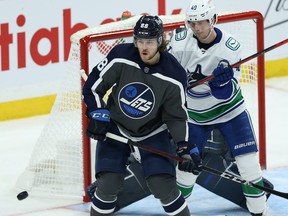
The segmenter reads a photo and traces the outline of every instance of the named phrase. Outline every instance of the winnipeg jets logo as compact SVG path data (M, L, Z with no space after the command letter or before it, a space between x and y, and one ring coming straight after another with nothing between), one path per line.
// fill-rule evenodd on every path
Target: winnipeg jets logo
M138 119L143 118L146 116L153 110L155 98L154 94L150 87L142 83L134 82L135 83L130 83L125 86L121 89L119 93L118 100L119 106L122 112L127 116L134 119Z

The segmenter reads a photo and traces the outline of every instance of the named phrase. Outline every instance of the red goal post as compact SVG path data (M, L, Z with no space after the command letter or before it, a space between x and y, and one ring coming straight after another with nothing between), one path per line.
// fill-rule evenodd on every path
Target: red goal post
M266 169L266 142L265 119L265 82L264 55L262 55L257 58L258 78L257 77L258 86L258 118L259 132L258 136L259 148L260 163L263 169ZM90 71L89 64L89 45L91 42L102 41L113 39L129 37L133 34L133 28L121 30L118 31L87 35L80 39L81 67L83 69L87 72ZM248 12L237 13L221 15L218 18L218 24L222 24L226 23L237 22L244 20L253 20L256 25L256 39L257 37L256 48L257 48L256 52L261 52L264 48L264 22L262 14L256 11L252 11ZM83 153L85 163L84 164L84 171L86 172L85 176L87 176L86 183L88 186L90 183L89 179L91 179L90 172L91 168L90 157L90 140L85 135L83 138ZM165 23L164 25L165 31L169 31L181 26L185 25L183 19L181 21L175 16L176 22L170 23ZM83 126L85 129L88 123L87 118L83 116Z
M91 140L84 134L88 124L88 121L84 114L86 108L81 99L81 89L84 83L79 74L80 69L84 69L87 74L95 64L101 61L114 45L121 43L132 41L133 27L140 16L136 16L125 20L85 29L75 33L71 38L71 48L66 70L62 77L64 77L48 120L35 145L28 165L23 173L18 179L16 187L19 192L25 190L32 194L43 196L69 197L73 196L89 201L84 189L94 180L93 173L94 172L93 157L95 149L94 140ZM246 104L251 115L259 144L260 164L264 170L266 166L265 111L265 92L264 83L265 79L264 68L264 54L247 62L241 66L242 75L241 82L243 94L246 100ZM264 48L264 28L263 17L258 11L225 14L218 16L218 24L221 29L229 31L239 40L245 51L244 56L249 56L263 50ZM163 21L166 35L168 40L172 30L176 28L184 25L185 15L166 15L160 16Z

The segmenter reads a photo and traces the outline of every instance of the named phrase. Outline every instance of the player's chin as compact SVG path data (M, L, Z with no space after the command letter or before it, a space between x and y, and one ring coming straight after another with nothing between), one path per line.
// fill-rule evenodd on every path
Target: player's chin
M195 36L199 39L204 39L205 37L204 33L198 32L193 32Z
M207 40L209 36L209 32L207 35L207 33L204 33L200 34L201 35L197 38L204 40Z
M145 63L150 59L150 55L149 57L148 53L141 53L140 56L142 61Z

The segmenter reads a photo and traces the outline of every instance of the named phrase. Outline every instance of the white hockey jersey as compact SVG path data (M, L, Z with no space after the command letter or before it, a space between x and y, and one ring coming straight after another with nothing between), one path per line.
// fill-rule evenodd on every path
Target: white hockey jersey
M241 60L241 47L238 41L229 34L215 28L217 36L214 42L207 47L203 48L199 47L197 39L193 37L193 33L191 29L174 30L168 49L178 60L186 70L188 79L190 84L211 75L213 71L217 66L220 60L227 59L231 65ZM233 91L229 98L225 99L218 99L213 96L208 82L197 86L187 91L187 101L189 117L191 122L200 125L207 125L226 122L243 112L246 108L244 103L244 99L238 82L242 73L239 68L234 68L234 77L232 81L233 85Z

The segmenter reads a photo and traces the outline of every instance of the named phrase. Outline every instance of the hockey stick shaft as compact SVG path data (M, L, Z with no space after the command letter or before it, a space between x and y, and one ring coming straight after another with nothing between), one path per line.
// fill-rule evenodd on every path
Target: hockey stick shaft
M278 191L259 185L253 183L245 180L236 176L226 172L222 172L206 166L204 164L203 169L203 170L210 173L227 179L236 182L240 184L252 186L253 187L278 196L283 198L288 199L288 193L285 193ZM178 157L169 153L161 151L156 149L131 140L121 136L108 132L107 134L106 132L106 137L129 145L137 147L155 154L180 162L184 161L181 157Z
M243 179L231 174L224 171L224 172L219 171L206 166L203 166L203 170L205 170L205 171L213 174L216 175L220 176L227 179L241 184L251 186L258 189L262 190L266 192L283 198L288 199L288 193L281 192L276 190L272 189L259 185L256 184L249 181L247 181Z
M271 194L273 194L283 198L288 199L288 193L285 193L281 192L255 184L228 173L219 171L206 166L203 166L203 170L205 170L205 171L213 174L227 179L238 183L252 186L258 189L262 190ZM159 150L142 144L131 140L121 136L108 132L107 134L106 132L106 137L133 146L135 146L142 149L150 152L176 161L181 162L183 161L183 159L174 155ZM80 74L82 78L86 81L87 79L87 75L86 75L84 70L80 70Z
M142 144L137 142L135 142L131 140L118 135L114 134L108 132L107 134L106 132L106 137L107 137L114 140L124 143L140 148L149 152L151 152L167 158L180 162L184 161L183 160L182 158L175 156L166 152L161 151L156 149Z
M271 46L250 56L231 65L230 67L233 68L237 67L246 62L251 60L272 50L287 43L288 42L288 38ZM214 78L214 75L210 75L194 83L187 87L187 89L189 89L194 88L194 87L204 83L208 81L209 81Z

